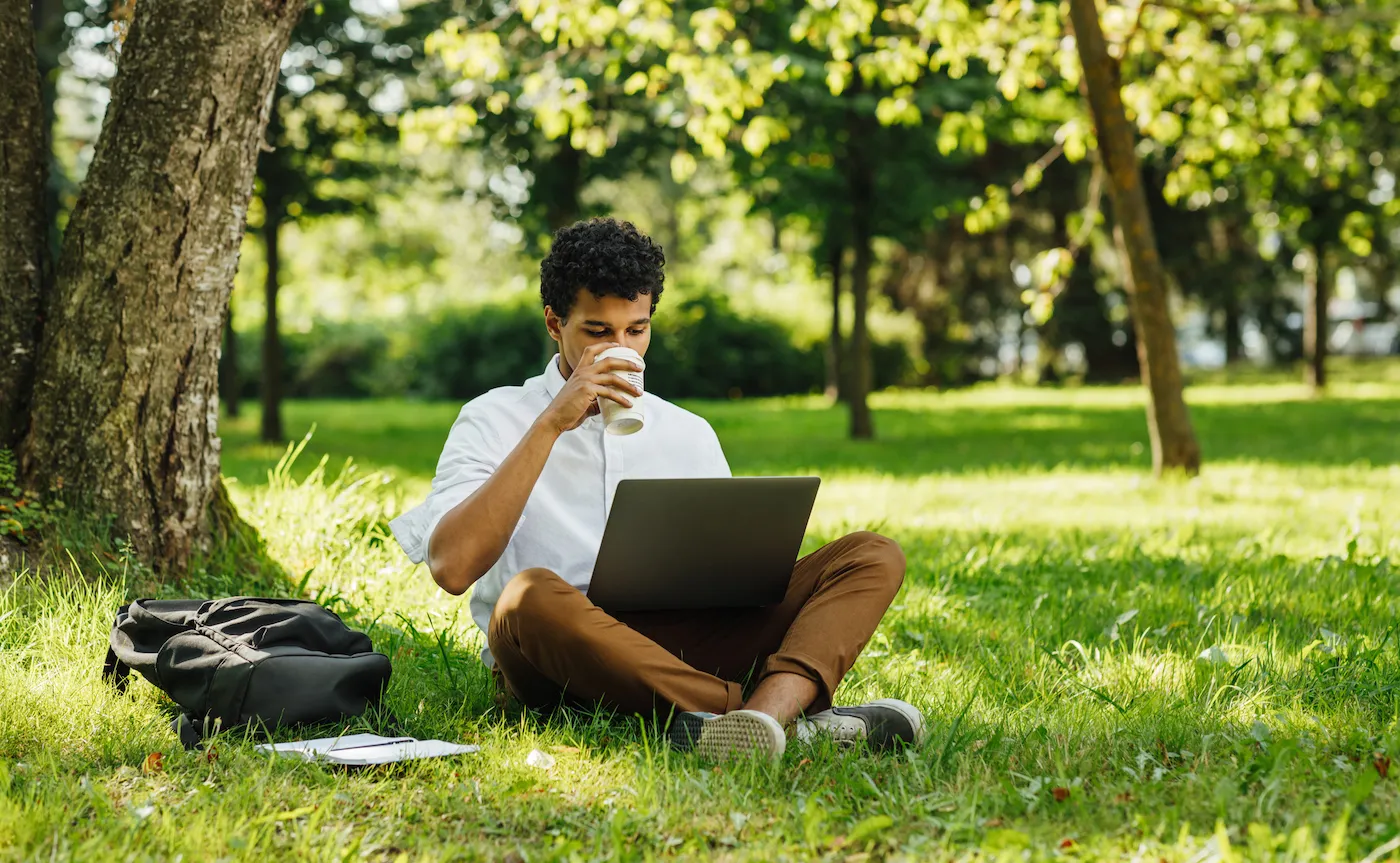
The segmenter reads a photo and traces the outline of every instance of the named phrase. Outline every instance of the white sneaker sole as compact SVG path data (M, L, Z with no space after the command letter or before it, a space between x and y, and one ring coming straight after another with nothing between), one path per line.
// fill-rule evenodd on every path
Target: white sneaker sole
M693 751L702 758L716 761L756 755L775 761L781 758L785 750L786 736L783 729L775 719L761 712L746 710L740 710L712 717L704 717L688 713L679 714L673 719L668 735L673 746L680 751Z

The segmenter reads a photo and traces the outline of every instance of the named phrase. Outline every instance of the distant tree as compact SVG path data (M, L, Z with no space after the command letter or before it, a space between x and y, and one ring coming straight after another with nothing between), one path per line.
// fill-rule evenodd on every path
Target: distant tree
M1177 469L1193 475L1200 470L1201 455L1183 396L1183 388L1174 326L1169 313L1165 273L1157 247L1136 151L1135 133L1128 121L1121 99L1118 62L1107 52L1095 0L1070 0L1070 10L1079 54L1113 212L1115 241L1123 258L1143 380L1149 391L1149 429L1155 467L1159 470Z
M587 215L581 194L591 180L655 175L657 163L668 163L672 154L682 151L666 190L673 199L679 190L674 180L688 180L695 161L677 146L687 138L684 98L648 77L669 65L664 45L672 45L682 31L656 3L637 10L633 26L652 28L660 41L655 45L624 45L605 34L624 20L619 6L587 3L568 9L547 4L497 7L486 4L469 5L428 39L428 53L444 74L444 103L415 112L405 127L405 138L413 148L433 142L458 142L481 153L492 176L484 191L499 218L519 224L530 250L544 250L551 233ZM677 262L678 244L672 235L666 249L669 263Z
M1400 70L1394 62L1393 34L1400 7L1394 0L1308 0L1297 4L1205 2L1143 7L1124 58L1133 80L1124 87L1124 100L1147 140L1168 167L1162 188L1168 202L1191 209L1244 208L1253 216L1256 237L1303 266L1306 296L1303 303L1305 378L1318 391L1325 385L1329 298L1340 263L1365 261L1388 221L1389 205L1379 198L1378 176L1397 173L1400 112Z
M412 105L416 89L413 59L422 57L424 40L448 14L445 1L413 4L397 15L377 18L358 12L352 0L317 0L296 27L282 61L266 135L267 142L258 159L256 192L259 204L251 224L262 240L265 254L264 305L266 311L261 346L261 438L269 442L282 442L283 353L278 315L282 257L281 231L287 223L333 214L372 211L376 195L406 174L395 152L398 137L397 116ZM231 376L236 375L237 365L228 361L223 368Z
M869 272L875 267L874 238L918 246L979 190L973 155L941 152L936 142L944 130L938 120L951 114L959 119L991 91L989 80L957 80L929 73L901 94L902 104L920 118L916 124L906 111L901 123L886 125L891 104L875 75L874 93L863 84L835 94L826 80L827 49L792 40L793 34L803 34L795 11L767 10L776 21L746 19L745 25L757 46L773 52L784 50L797 72L766 91L763 106L752 113L777 131L767 141L743 141L729 153L734 171L746 187L754 190L754 210L765 211L778 223L795 218L811 226L821 239L815 264L831 281L831 324L827 350L828 393L852 404L853 426L870 418L861 415L864 391L847 372L860 362L869 363L870 343L866 335L864 348L855 348L855 330L866 330L867 301L853 312L851 345L846 344L842 323L842 299L846 282L854 285L864 272L867 292L878 289L900 308L922 309L918 292L901 292L888 277L877 284ZM855 261L857 212L869 223L870 252ZM860 196L863 181L872 187L868 199Z
M8 119L0 126L0 447L12 448L19 441L27 427L43 314L51 287L49 279L50 262L45 201L45 181L48 163L48 136L29 11L22 3L7 3L0 7L0 115Z

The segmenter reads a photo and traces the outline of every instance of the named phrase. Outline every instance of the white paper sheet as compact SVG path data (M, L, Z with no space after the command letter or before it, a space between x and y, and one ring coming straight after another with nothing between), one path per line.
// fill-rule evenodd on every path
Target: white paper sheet
M286 757L296 757L349 766L362 766L391 763L407 760L475 753L480 750L478 746L453 744L437 740L420 741L410 737L386 737L370 734L355 734L338 737L257 745L256 750Z

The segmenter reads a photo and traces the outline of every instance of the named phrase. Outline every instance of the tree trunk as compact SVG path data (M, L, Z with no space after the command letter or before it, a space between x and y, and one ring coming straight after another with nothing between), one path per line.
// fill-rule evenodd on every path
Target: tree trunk
M238 418L240 411L240 390L241 382L238 371L239 362L238 351L238 339L233 327L233 306L231 298L225 318L222 349L219 359L218 368L220 399L229 418Z
M1238 363L1243 357L1243 340L1241 311L1239 299L1232 287L1227 287L1227 294L1223 302L1223 329L1222 336L1224 343L1225 360L1228 366L1232 366Z
M1400 320L1400 295L1396 296L1392 302L1392 290L1395 286L1397 267L1397 261L1392 257L1393 253L1388 243L1373 256L1368 268L1376 291L1382 317L1391 320Z
M841 302L845 249L844 244L833 240L829 242L828 255L828 265L831 275L831 320L830 335L826 353L826 396L836 402L845 401L848 395L844 377L845 355L841 318Z
M5 118L0 124L0 447L12 448L20 441L27 427L37 353L41 335L44 306L49 286L49 261L45 199L45 182L48 159L47 132L29 8L21 2L0 3L0 117Z
M541 179L547 187L542 189L546 202L546 220L551 233L573 224L578 220L581 209L580 196L583 174L583 153L571 145L566 137L558 142L558 149L548 161L547 171Z
M21 474L37 484L63 484L71 500L114 519L115 529L128 535L138 555L166 577L182 573L193 555L209 545L211 525L225 523L231 514L213 507L219 487L219 440L217 436L217 357L256 161L282 54L301 9L301 0L209 0L205 3L141 0L126 38L103 127L82 193L69 222L38 365L30 428L21 450Z
M1086 87L1098 139L1099 154L1105 168L1115 224L1114 236L1124 268L1143 381L1148 389L1148 422L1155 473L1178 469L1192 475L1199 471L1201 455L1183 395L1183 384L1173 325L1169 311L1165 276L1156 244L1136 154L1134 132L1127 119L1121 99L1118 67L1106 48L1095 0L1070 0L1070 10Z
M57 257L61 240L59 217L62 206L61 193L67 182L63 165L56 156L53 149L56 115L57 87L61 56L68 46L70 29L64 23L64 0L32 0L32 19L44 114L45 140L45 162L48 167L45 192L46 228L50 257Z
M872 260L872 241L867 220L857 216L854 220L854 238L855 248L851 283L854 302L847 383L848 395L847 400L850 406L850 435L852 439L870 439L874 437L873 418L867 401L872 379L870 338L868 329L869 279Z
M684 264L681 252L682 244L679 210L685 194L685 188L675 180L670 169L668 160L662 160L660 176L663 193L665 244L663 248L667 270L673 274Z
M284 439L281 407L283 375L283 357L278 316L278 296L280 288L280 229L283 219L280 202L264 192L265 219L262 231L266 255L265 306L266 311L262 344L261 365L261 438L264 442L282 443Z
M1221 294L1219 308L1223 317L1221 334L1224 346L1225 359L1227 367L1235 365L1243 356L1242 315L1239 286L1226 280L1218 289ZM1224 219L1215 217L1208 219L1207 228L1214 256L1211 263L1217 272L1224 272L1230 263L1232 255L1230 232L1233 226L1227 225Z
M1010 362L1008 374L1014 379L1020 382L1023 376L1023 352L1025 345L1027 328L1025 318L1025 313L1018 310L1015 320L1015 352Z
M870 439L874 437L873 419L868 404L868 395L871 384L871 348L868 328L869 286L873 252L874 173L867 148L869 141L868 119L860 114L852 104L847 110L847 180L850 199L853 254L851 285L853 297L853 314L846 380L850 410L850 435L852 439ZM860 80L858 76L848 94L853 101L860 92Z
M1312 248L1312 261L1305 279L1305 289L1303 347L1305 362L1304 379L1315 395L1321 394L1326 385L1326 369L1328 322L1327 306L1331 293L1333 275L1326 259L1326 249L1320 242Z

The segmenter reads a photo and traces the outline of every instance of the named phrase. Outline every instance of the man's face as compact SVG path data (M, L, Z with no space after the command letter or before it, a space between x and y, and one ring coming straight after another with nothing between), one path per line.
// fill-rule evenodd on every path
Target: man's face
M588 289L580 289L567 319L560 319L549 306L545 308L546 325L552 338L558 343L567 368L560 370L566 377L570 375L587 347L602 342L614 342L645 356L651 337L651 295L641 294L633 301L614 296L595 297Z

